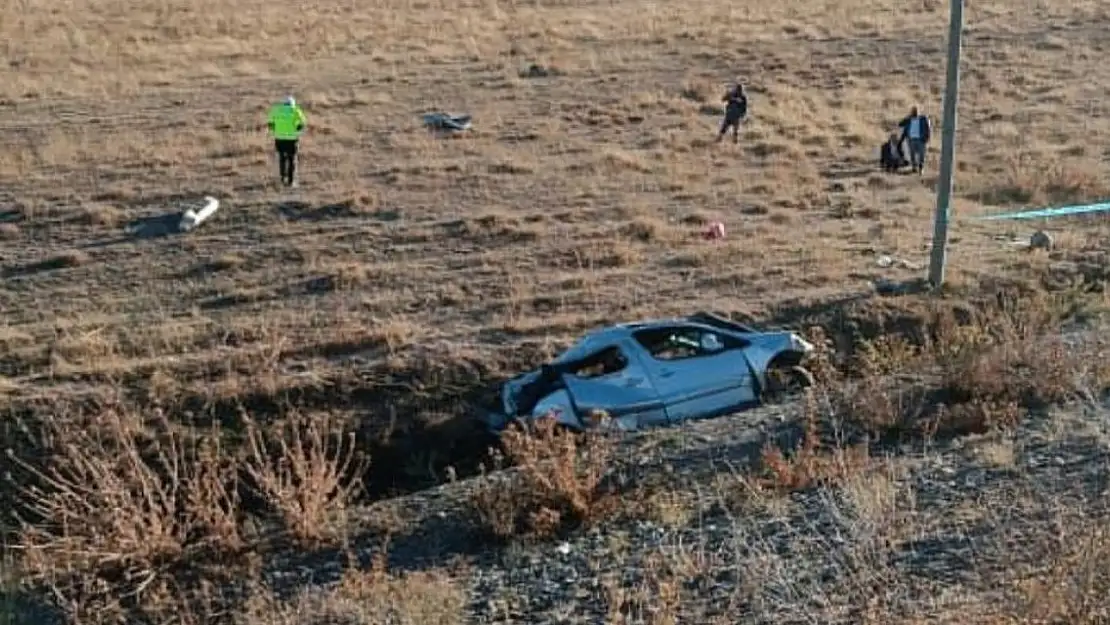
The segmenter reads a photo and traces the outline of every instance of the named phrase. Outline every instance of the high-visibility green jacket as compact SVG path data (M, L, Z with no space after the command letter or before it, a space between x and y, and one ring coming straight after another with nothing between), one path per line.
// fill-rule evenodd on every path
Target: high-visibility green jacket
M272 106L269 113L268 124L273 133L275 139L288 140L295 140L299 138L306 125L306 118L302 110L299 106L282 103Z

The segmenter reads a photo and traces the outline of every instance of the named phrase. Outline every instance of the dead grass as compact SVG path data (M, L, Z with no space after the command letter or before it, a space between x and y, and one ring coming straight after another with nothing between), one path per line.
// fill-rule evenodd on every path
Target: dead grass
M1060 536L1056 537L1054 554L1039 575L1023 581L1022 587L1026 596L1025 612L1009 622L1016 623L1052 623L1063 622L1087 625L1103 622L1110 607L1107 592L1110 581L1110 570L1106 563L1110 547L1103 522L1085 523L1082 515L1066 523Z
M351 568L344 571L338 583L330 589L299 592L291 598L283 599L264 587L255 588L244 609L244 622L266 625L374 625L382 623L401 625L422 625L434 623L445 625L462 625L466 597L449 571L423 571L407 574L390 574L379 559L367 570Z
M791 450L789 458L778 445L768 443L761 452L760 464L764 475L755 486L791 490L839 484L867 469L871 462L867 443L859 443L849 446L836 446L826 449L821 439L816 406L812 394L808 394L801 442L797 448Z
M121 225L122 213L115 207L108 205L87 205L82 208L82 213L81 220L86 224L90 226L98 226L108 228L114 228Z
M1074 151L1066 157L1047 158L1040 154L1022 152L1010 158L1007 164L1005 175L994 187L981 192L978 199L987 204L1010 205L1014 204L1063 206L1102 201L1110 194L1110 190L1098 172L1097 166L1082 158L1078 158Z
M33 455L11 452L21 520L13 539L28 588L47 587L73 620L136 614L155 617L187 611L199 623L235 597L255 594L240 616L250 622L282 622L309 604L341 622L422 622L426 618L464 622L459 589L450 574L354 573L334 591L309 591L294 600L278 598L259 584L254 554L296 546L309 549L348 542L348 508L363 496L358 479L366 472L365 445L342 415L285 411L273 423L248 417L234 431L186 429L154 411L148 419L120 404L105 406L75 422L78 412L33 425L39 439ZM887 463L874 455L876 444L895 437L901 442L931 440L1020 426L1027 412L1105 390L1110 379L1082 343L1045 350L1069 335L1045 333L1059 327L1065 312L1040 293L1011 298L1002 290L983 298L973 310L954 300L932 300L914 309L918 331L864 341L816 361L823 385L810 393L799 447L765 447L755 473L742 477L744 508L755 498L767 502L779 492L848 492L857 506L885 506L878 479ZM601 531L622 519L645 519L678 528L698 517L681 490L666 502L606 487L614 466L615 440L600 434L572 435L543 420L532 430L510 430L503 439L504 454L491 457L494 470L512 464L511 470L481 479L469 497L470 514L484 537L531 546L590 527ZM685 561L660 560L636 590L616 583L605 590L615 614L661 623L678 622L683 603L679 580L709 563L696 559ZM1035 581L1029 593L1058 593L1038 607L1069 605L1058 588ZM1065 558L1055 576L1080 576L1069 584L1086 584L1091 573L1076 572ZM852 567L862 567L879 555L860 551Z

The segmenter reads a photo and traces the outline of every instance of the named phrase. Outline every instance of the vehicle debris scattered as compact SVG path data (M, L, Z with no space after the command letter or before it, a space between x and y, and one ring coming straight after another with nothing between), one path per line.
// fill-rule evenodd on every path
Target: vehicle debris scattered
M1046 232L1039 230L1030 235L1029 248L1034 250L1038 249L1051 250L1055 248L1055 242L1052 236Z
M686 317L620 324L595 330L553 360L505 382L499 389L499 407L482 413L485 426L496 433L515 421L527 422L541 418L552 418L559 424L576 431L600 426L628 431L729 414L778 400L813 384L813 378L803 365L815 348L794 331L762 331L707 312L699 312Z
M422 118L425 127L434 132L451 133L465 132L471 128L472 115L452 115L442 112L431 112L423 115Z
M190 208L184 212L178 225L179 232L188 232L199 226L218 211L219 201L215 198L208 195L205 199L205 206L198 211Z
M881 268L890 268L895 267L912 270L920 270L923 265L904 259L896 258L885 254L876 258L875 264Z

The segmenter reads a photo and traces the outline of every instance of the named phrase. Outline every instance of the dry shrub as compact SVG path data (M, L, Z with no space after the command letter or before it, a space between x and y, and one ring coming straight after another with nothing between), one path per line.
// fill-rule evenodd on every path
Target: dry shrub
M932 346L926 366L939 372L937 383L940 399L949 409L947 413L934 416L943 432L945 419L951 424L954 414L963 420L981 423L980 430L1015 425L1021 413L1099 393L1110 384L1110 366L1101 355L1102 347L1086 333L1061 334L1061 319L1053 302L1045 297L1031 297L1020 300L1007 299L980 320L978 326L950 331L946 341Z
M943 369L943 385L953 397L1019 405L1033 408L1053 403L1063 402L1105 385L1110 378L1110 369L1096 351L1098 347L1078 337L1069 338L1057 335L1033 339L1018 338L1012 342L985 347L983 352L965 354L962 358L948 362L949 366Z
M1064 302L1041 294L998 293L989 303L958 316L943 301L930 304L921 314L922 337L916 345L904 336L884 336L857 344L847 365L836 364L827 347L814 360L814 371L832 405L831 410L844 425L871 436L889 438L956 435L1015 425L1023 412L1082 397L1093 396L1110 384L1110 366L1099 355L1102 345L1084 334L1064 335L1059 330L1068 309ZM819 347L829 343L818 330L810 333Z
M505 454L493 452L495 468L501 468L506 459L517 468L502 480L485 481L475 494L473 504L481 527L499 540L520 536L546 537L597 519L607 513L610 500L602 486L613 452L613 442L602 433L595 431L579 434L562 429L550 419L539 419L530 430L514 427L505 431L502 437Z
M339 419L325 415L307 415L292 411L267 433L249 416L244 415L246 450L245 470L250 488L275 512L290 537L306 545L316 545L338 537L343 525L347 508L362 491L361 475L368 469L369 461L356 448L355 432L346 430Z
M792 490L837 483L865 469L871 461L867 445L862 443L854 445L828 448L822 443L819 429L816 401L812 393L807 393L803 436L800 444L788 457L779 446L769 443L761 451L760 461L763 477L757 481L756 486Z
M123 408L103 411L79 424L74 418L46 420L37 445L21 455L9 451L15 475L10 477L18 496L19 511L14 550L28 590L45 590L71 622L133 621L203 623L243 598L258 571L254 550L291 538L301 545L316 545L340 534L346 506L361 488L361 476L368 466L354 449L354 437L337 419L293 413L266 430L246 416L241 446L232 453L223 446L235 437L219 428L188 434L158 411L150 420ZM279 532L254 530L247 513L272 513L281 525ZM240 493L250 493L266 505L254 511Z
M917 343L908 336L887 334L853 344L848 358L837 358L837 347L820 326L809 329L808 338L818 348L808 365L819 385L807 395L802 442L789 456L778 446L770 444L761 452L762 486L793 489L839 481L869 464L867 445L872 440L926 439L943 438L1015 427L1026 412L1079 398L1097 396L1110 385L1110 364L1102 356L1102 343L1083 334L1063 335L1059 329L1069 307L1042 294L1000 291L973 311L954 314L952 304L934 300L922 311ZM822 445L822 429L834 428L847 444Z
M234 462L222 448L218 431L187 438L160 414L147 424L137 415L123 411L106 411L82 425L59 418L44 424L47 458L22 458L8 451L20 479L13 479L21 507L15 550L21 557L20 565L26 584L49 587L60 608L72 619L107 619L128 605L154 609L149 597L160 595L176 575L217 560L228 573L235 568L234 553L245 544L235 516L239 507Z

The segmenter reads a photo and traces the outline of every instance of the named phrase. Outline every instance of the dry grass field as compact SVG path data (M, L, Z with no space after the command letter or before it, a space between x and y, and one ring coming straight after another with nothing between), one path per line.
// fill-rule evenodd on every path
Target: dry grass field
M824 325L844 347L846 328L869 339L928 317L921 301L859 305L848 314L824 304L883 279L918 278L927 262L938 155L947 9L945 2L877 0L671 3L598 0L338 2L319 6L260 0L2 0L0 90L0 396L6 484L0 502L22 516L4 521L6 553L0 588L21 578L58 589L50 601L66 618L301 623L311 613L329 623L576 622L576 609L498 613L482 588L458 585L482 576L440 565L405 578L385 564L346 579L336 589L292 596L271 575L214 598L296 542L302 552L351 540L349 506L417 491L491 466L465 412L491 382L549 355L583 330L603 323L712 309L764 322ZM988 319L1013 321L1015 312L988 306L1001 284L1024 292L1022 306L1049 313L999 340L1018 369L1050 357L1012 351L1072 318L1102 309L1110 230L1101 219L1051 223L1058 250L1026 254L1003 239L1028 236L1033 225L974 221L976 216L1012 207L1075 203L1110 197L1107 4L1095 1L974 0L968 7L950 276L956 310L991 308ZM877 172L877 147L915 102L934 118L936 137L924 176L886 176ZM264 123L266 108L292 92L309 115L297 190L281 189ZM960 418L935 421L928 435L963 421L1015 428L1014 414L1045 405L995 387L946 396ZM564 518L594 517L579 480L597 488L614 451L602 462L532 492L559 497ZM714 142L725 88L738 79L749 85L751 113L738 145ZM520 528L564 526L543 504L520 519L502 514L506 502L482 490L483 523L504 539ZM1050 376L1057 388L1078 375L1096 396L1100 345L1050 352L1074 368ZM636 615L608 594L617 612L580 622L712 622L707 615L644 605ZM189 235L158 231L168 218L207 195L221 199L220 213ZM451 139L428 134L418 115L436 109L475 116L472 133ZM873 603L873 622L941 622L941 613L897 614L890 601ZM702 240L704 224L718 219L729 228L724 241ZM682 600L648 580L650 603ZM763 611L767 622L806 622L804 615ZM812 493L832 515L835 484ZM767 506L804 506L804 501L760 494ZM1088 611L1041 622L1101 622ZM1010 368L976 376L1006 388ZM813 481L779 471L777 481L804 489ZM516 464L542 453L519 442ZM951 356L933 344L929 367ZM1011 456L1012 432L992 453ZM1046 403L1074 396L1056 388Z

